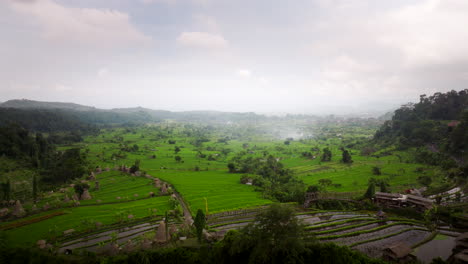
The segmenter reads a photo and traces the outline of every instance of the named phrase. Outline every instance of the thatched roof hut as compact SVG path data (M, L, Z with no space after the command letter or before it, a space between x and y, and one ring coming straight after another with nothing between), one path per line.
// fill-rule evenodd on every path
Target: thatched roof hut
M410 255L412 251L411 247L409 247L406 243L400 242L401 243L394 244L383 249L383 255L384 259L395 261L398 261L406 259L411 259L415 257L411 255Z
M83 193L80 198L82 199L80 200L88 200L92 199L92 198L88 190L89 189L84 189Z
M466 249L458 253L453 256L453 262L451 262L457 264L460 263L468 263L468 249Z
M26 213L20 201L18 199L15 204L15 206L13 210L13 213L12 214L17 217L23 217Z
M167 242L167 236L166 229L166 225L164 221L161 221L159 224L156 235L155 240L159 243L163 243Z
M427 209L431 209L433 205L433 204L432 200L422 197L414 195L408 194L407 197L407 202L410 203L414 204L418 206L423 207Z
M162 184L161 188L161 192L159 192L163 195L167 194L167 188L166 184Z

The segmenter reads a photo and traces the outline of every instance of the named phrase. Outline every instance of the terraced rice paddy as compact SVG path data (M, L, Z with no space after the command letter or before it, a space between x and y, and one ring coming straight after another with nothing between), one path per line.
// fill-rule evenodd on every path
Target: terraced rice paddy
M188 204L193 214L199 209L206 210L206 202L208 206L208 212L213 213L257 206L271 203L271 201L261 197L262 194L253 190L253 186L244 185L239 183L239 175L224 172L210 171L193 172L175 171L166 171L158 173L152 173L150 170L150 173L174 185L176 189L183 197Z
M67 250L77 250L96 251L107 243L113 240L119 245L123 245L129 241L136 238L148 233L153 232L158 228L159 224L155 219L151 219L147 222L127 225L124 227L107 230L100 232L96 232L92 234L83 236L73 239L67 239L66 241L62 242L60 247L59 252L64 252Z
M168 196L149 197L148 193L151 191L158 194L158 190L152 186L152 180L142 177L133 177L116 171L112 171L96 175L101 186L100 190L91 189L92 200L80 201L81 205L77 207L66 207L48 211L8 223L3 223L0 228L9 225L19 224L25 221L29 223L6 231L8 237L11 244L15 246L27 246L41 239L46 239L62 236L64 231L72 229L78 232L95 228L96 222L104 226L120 222L128 222L129 226L134 221L138 222L141 219L157 215L161 216L169 209ZM54 193L54 200L57 196L64 197L63 193ZM47 215L53 215L49 219Z
M382 257L382 249L393 244L402 242L406 243L410 246L417 246L422 242L431 238L432 233L426 229L422 223L414 220L397 218L389 218L384 221L378 220L375 215L355 212L312 212L300 213L295 216L302 220L305 225L306 237L314 238L322 242L331 242L349 246L366 254L373 257ZM238 229L254 221L255 214L233 213L229 215L221 217L214 217L209 220L208 224L210 228L219 232L219 234L224 234L230 230Z

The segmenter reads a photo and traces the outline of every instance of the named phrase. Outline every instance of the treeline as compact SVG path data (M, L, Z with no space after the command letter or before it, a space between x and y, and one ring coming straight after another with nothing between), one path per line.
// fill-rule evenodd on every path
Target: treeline
M249 182L263 192L265 196L281 202L296 202L303 203L305 192L306 187L303 182L294 176L291 170L284 168L283 164L277 159L271 155L264 153L264 157L245 157L246 152L244 151L235 156L228 164L229 173L241 173L246 174L241 177L241 183L245 183Z
M144 111L126 112L121 113L112 111L98 110L81 111L66 109L40 109L28 108L24 109L16 108L6 108L0 107L0 125L5 125L13 122L17 123L26 128L33 131L46 132L70 131L95 132L99 128L117 126L125 126L129 127L142 124L149 122L157 122L161 121Z
M421 95L419 103L413 104L407 104L396 110L392 120L386 121L376 133L374 137L374 143L383 146L388 146L395 145L401 149L406 149L412 147L418 147L416 158L418 162L422 162L434 165L441 165L446 168L451 168L459 166L463 166L463 161L468 153L468 89L457 92L453 91L445 93L436 93L431 96Z
M14 123L29 130L45 133L55 132L74 131L75 133L82 132L91 132L96 131L96 126L85 122L76 117L71 114L61 110L31 109L0 108L0 126L5 126Z
M86 167L87 163L85 154L78 149L70 149L63 151L58 151L52 143L40 133L33 134L28 130L16 124L0 127L0 157L3 159L10 159L24 167L36 171L41 177L42 181L49 183L63 183L75 178L80 177L86 172ZM4 169L0 167L0 173L5 173Z

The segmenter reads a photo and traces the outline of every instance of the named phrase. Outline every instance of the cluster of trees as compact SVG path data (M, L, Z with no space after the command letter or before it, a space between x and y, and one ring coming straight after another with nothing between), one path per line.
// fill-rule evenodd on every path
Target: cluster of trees
M368 181L368 187L364 195L364 197L370 199L375 196L376 188L379 188L379 191L382 192L390 192L389 186L390 188L389 179L386 178L382 179L380 179L370 178Z
M50 184L63 183L81 176L86 173L87 167L87 163L86 154L75 148L68 149L64 151L58 151L52 143L44 136L40 133L33 133L15 124L11 124L10 126L0 127L0 154L3 158L12 160L19 166L15 169L27 169L41 176L40 179L43 183ZM37 197L38 187L38 179L31 179L33 182L33 187L32 194ZM5 197L6 186L2 191Z
M321 160L322 162L326 162L331 161L332 157L332 152L328 148L324 148L322 152Z
M267 196L282 202L303 202L305 187L304 183L295 177L289 169L284 168L283 164L271 155L264 155L267 156L262 158L244 157L241 152L229 162L228 165L229 172L234 173L243 173L254 174L257 176L246 176L252 179L252 184L255 186Z
M26 129L33 131L44 132L42 133L73 131L76 136L76 134L97 132L97 128L93 125L82 121L74 116L62 111L56 110L34 109L35 110L28 109L0 108L0 125L7 125L13 123L15 123Z
M386 121L375 134L374 139L375 142L382 145L391 145L396 143L400 148L417 147L428 144L433 152L444 152L451 155L462 156L468 147L468 89L457 92L453 91L445 93L436 93L431 96L421 95L419 103L414 104L410 103L403 106L396 110L392 120Z
M468 174L468 164L466 160L468 153L468 89L457 92L453 91L445 93L436 93L431 96L421 95L419 103L413 104L407 104L396 110L392 120L386 121L376 133L374 137L373 143L384 147L388 146L395 145L400 149L415 148L414 155L415 162L438 166L449 171L457 170L455 180L466 181ZM426 183L427 179L420 179Z

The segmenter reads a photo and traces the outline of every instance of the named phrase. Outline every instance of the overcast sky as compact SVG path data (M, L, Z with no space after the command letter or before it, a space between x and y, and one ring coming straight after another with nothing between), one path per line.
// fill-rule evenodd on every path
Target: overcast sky
M143 106L155 109L178 110L208 110L310 113L344 113L389 109L409 101L418 101L419 95L468 88L468 0L182 0L0 0L0 101L19 98L48 101L66 101L106 108Z

